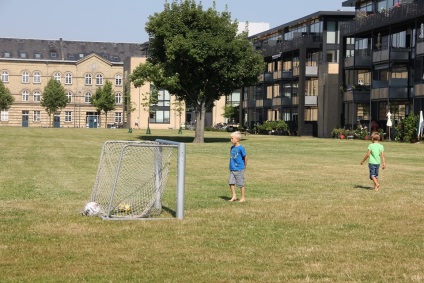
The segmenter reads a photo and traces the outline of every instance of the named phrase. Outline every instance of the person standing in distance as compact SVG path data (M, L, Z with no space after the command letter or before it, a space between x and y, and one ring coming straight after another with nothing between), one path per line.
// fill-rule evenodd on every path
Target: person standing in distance
M235 132L231 133L231 141L232 145L230 149L230 155L229 170L230 168L229 185L231 190L232 196L229 201L233 202L237 200L236 191L236 186L240 188L241 194L240 202L245 202L245 191L244 176L245 170L247 166L247 160L248 160L246 151L244 147L240 144L241 138L241 134L239 130Z
M379 133L372 133L372 143L368 146L368 150L364 158L361 163L361 166L369 157L369 177L374 183L374 191L378 191L380 185L378 180L379 170L380 165L382 160L382 169L386 169L386 163L384 153L384 146L379 143L380 137Z

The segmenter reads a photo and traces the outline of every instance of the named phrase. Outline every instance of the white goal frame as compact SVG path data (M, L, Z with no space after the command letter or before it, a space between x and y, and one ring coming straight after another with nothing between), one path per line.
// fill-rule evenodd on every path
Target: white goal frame
M144 214L148 215L150 207L141 216L131 217L120 216L113 213L112 205L117 187L118 180L120 177L122 160L126 149L137 147L155 147L159 148L159 158L156 156L154 163L154 173L155 185L154 196L149 203L157 209L162 209L162 194L164 189L161 181L158 180L162 178L162 172L161 168L162 164L161 154L162 148L169 147L177 149L176 179L176 201L175 218L180 219L184 219L184 203L185 185L186 147L185 143L181 143L167 140L157 139L153 142L145 141L106 141L103 146L95 184L94 185L91 200L95 202L98 197L98 190L101 182L102 170L105 149L108 144L122 144L122 147L114 160L116 164L116 172L111 172L110 179L106 179L107 186L106 190L108 194L110 193L108 204L105 203L105 195L103 192L103 188L99 190L102 200L102 212L98 215L104 220L149 220L170 219L166 218L143 217Z

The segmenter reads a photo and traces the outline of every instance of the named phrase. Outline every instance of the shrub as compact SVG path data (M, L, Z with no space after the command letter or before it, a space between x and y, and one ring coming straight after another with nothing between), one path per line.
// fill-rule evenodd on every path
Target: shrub
M410 113L409 115L399 122L397 126L395 128L396 132L395 141L406 142L412 142L413 140L417 138L417 129L416 127L418 120L419 117L413 113Z

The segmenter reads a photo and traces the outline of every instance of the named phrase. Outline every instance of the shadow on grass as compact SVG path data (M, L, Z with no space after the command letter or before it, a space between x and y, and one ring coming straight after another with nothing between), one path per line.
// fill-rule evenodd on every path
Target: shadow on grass
M353 187L355 188L368 190L372 190L374 188L370 186L356 185Z
M174 217L176 217L176 211L174 211L174 210L164 206L162 206L162 209L173 216Z
M137 139L142 140L150 141L154 141L157 139L161 139L166 140L183 143L192 143L194 139L194 137L180 136L167 136L141 135L143 136L138 136ZM211 138L205 137L204 139L205 143L215 143L219 142L220 143L225 142L229 142L229 138Z

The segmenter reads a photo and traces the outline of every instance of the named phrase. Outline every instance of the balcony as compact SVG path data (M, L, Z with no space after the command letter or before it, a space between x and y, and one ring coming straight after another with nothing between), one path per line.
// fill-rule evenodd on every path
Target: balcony
M283 79L292 79L293 77L293 71L291 70L289 71L283 71L282 76Z
M265 74L260 74L258 78L258 82L272 82L273 78L273 77L272 73L268 72L263 73Z
M415 84L414 89L414 93L415 97L418 97L423 98L424 96L424 84L420 83L422 84Z
M317 106L317 100L318 96L312 96L306 95L305 98L305 106Z
M408 61L409 59L410 49L406 48L392 48L391 51L389 49L385 50L377 51L373 52L373 63L377 63L391 61Z
M424 42L417 42L416 49L416 54L419 55L423 55L424 53Z
M266 107L267 107L267 108L272 106L272 99L259 99L255 101L255 105L257 108Z
M249 101L244 100L243 103L243 108L246 109L251 108L249 109L254 108L255 108L255 100L247 100Z
M398 7L394 7L385 12L368 14L357 15L357 16L353 21L349 22L342 23L341 30L342 34L348 36L371 30L381 28L389 25L403 22L417 17L421 17L424 13L424 5L423 1L418 3L403 3Z
M372 89L371 94L371 99L374 100L387 100L385 99L394 100L407 100L408 98L408 88L406 87L390 87L388 88L382 88Z
M292 40L280 42L270 45L263 45L260 49L264 57L268 57L284 52L296 50L304 47L307 48L320 48L320 44L322 41L322 36L315 34L301 34L303 35L293 38Z
M344 59L344 67L346 68L350 68L354 67L359 68L370 68L371 66L371 56L369 55L357 55L349 57L348 57Z
M307 77L317 77L318 75L318 66L306 66L305 75Z
M370 90L350 90L344 92L343 97L344 102L364 103L369 103L370 99Z

